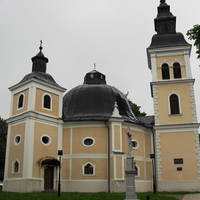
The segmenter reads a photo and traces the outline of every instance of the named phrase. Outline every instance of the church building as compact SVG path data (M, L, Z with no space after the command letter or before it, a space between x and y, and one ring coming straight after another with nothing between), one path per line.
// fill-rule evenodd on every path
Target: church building
M86 73L82 85L76 86L64 95L66 89L58 84L46 70L48 59L44 56L41 45L38 54L32 58L32 71L28 74L17 84L9 88L11 92L11 111L8 121L8 129L4 184L3 191L26 192L57 191L60 173L61 192L125 192L126 188L125 170L128 147L127 138L127 130L132 136L132 152L136 165L135 179L137 192L145 192L154 190L163 191L200 191L200 159L199 136L198 132L199 126L197 119L194 92L194 80L191 72L190 59L191 45L185 41L183 34L176 32L176 18L170 11L170 7L164 0L160 0L157 16L154 20L156 33L152 38L151 44L147 49L148 66L152 73L151 94L154 106L154 116L148 116L136 117L132 110L126 95L114 87L106 84L106 76L96 70Z

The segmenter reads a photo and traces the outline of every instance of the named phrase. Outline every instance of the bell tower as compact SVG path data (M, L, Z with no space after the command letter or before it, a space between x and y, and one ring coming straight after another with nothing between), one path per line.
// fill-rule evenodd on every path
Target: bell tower
M56 181L56 167L60 164L57 158L57 153L58 149L61 149L62 139L62 100L65 89L58 85L50 74L46 73L46 65L48 62L48 58L46 58L42 52L42 46L40 46L40 50L38 54L32 58L32 72L24 76L24 78L17 84L9 88L11 92L11 111L9 119L7 120L8 126L8 130L5 168L4 179L4 191L23 192L30 192L56 188L55 179Z
M156 34L152 38L151 44L147 49L148 65L152 73L151 89L154 106L155 126L154 124L155 142L156 170L157 186L158 191L196 191L200 186L200 176L199 137L198 130L199 126L197 120L194 91L194 80L191 73L190 59L191 45L187 43L184 38L183 34L176 32L176 18L170 11L170 6L163 0L161 0L158 8L158 12L157 16L154 20Z

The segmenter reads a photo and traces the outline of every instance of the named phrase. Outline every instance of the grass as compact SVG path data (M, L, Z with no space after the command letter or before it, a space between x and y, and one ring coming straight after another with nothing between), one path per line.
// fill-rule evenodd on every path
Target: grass
M61 193L61 197L57 197L57 193L20 193L4 192L0 192L0 200L53 200L57 199L64 200L124 200L125 198L125 193ZM179 199L173 196L175 195L183 195L183 193L158 193L155 195L152 193L138 193L137 195L139 200L146 200L146 195L150 195L150 200L176 200Z

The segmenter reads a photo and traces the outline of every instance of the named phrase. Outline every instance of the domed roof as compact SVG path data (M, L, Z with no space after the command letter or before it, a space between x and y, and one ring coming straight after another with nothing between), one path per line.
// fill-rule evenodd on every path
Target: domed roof
M34 78L45 82L56 86L60 87L56 82L51 75L45 72L35 71L34 71L30 73L25 76L20 82L20 83L24 82L29 79Z
M105 76L99 72L95 70L91 72L87 73L84 79L84 84L78 86L74 88L67 93L65 95L63 99L63 117L62 115L64 121L85 121L94 120L103 121L108 120L112 116L112 112L116 101L117 102L119 113L126 121L137 123L141 123L133 113L126 97L124 94L114 87L106 84Z

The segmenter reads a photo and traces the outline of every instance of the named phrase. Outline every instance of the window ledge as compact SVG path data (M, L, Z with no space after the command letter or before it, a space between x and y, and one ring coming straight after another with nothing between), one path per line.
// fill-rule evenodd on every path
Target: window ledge
M170 114L167 116L182 116L182 114Z
M95 174L83 174L83 176L95 176Z

